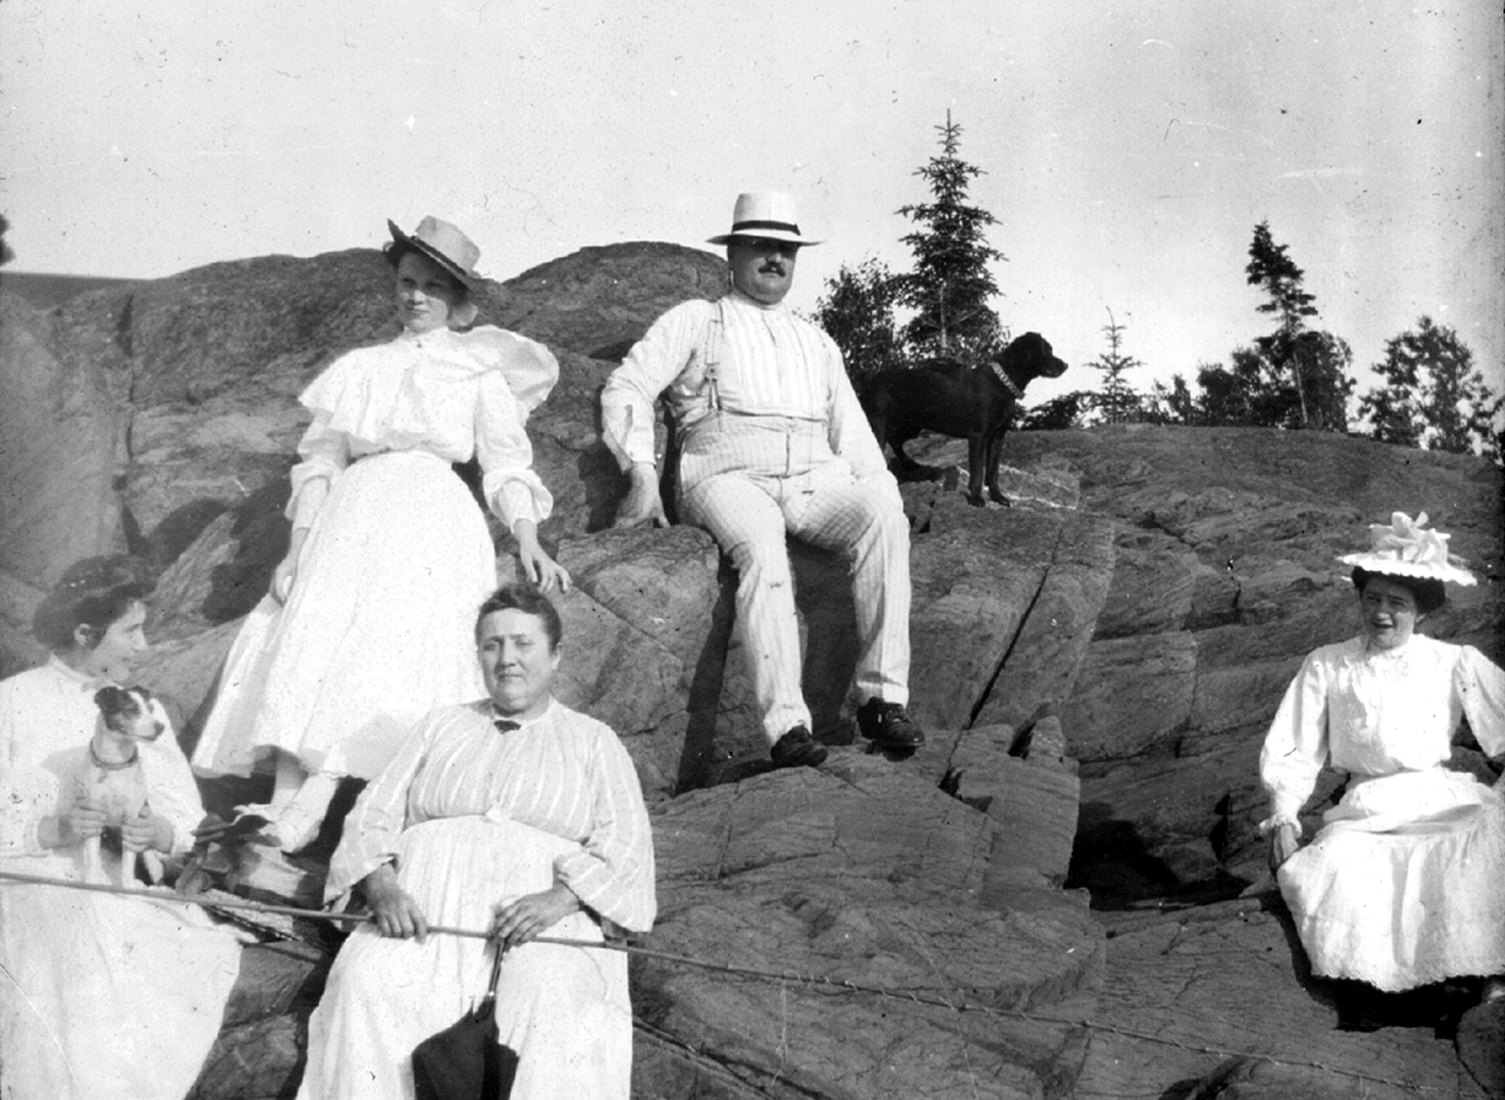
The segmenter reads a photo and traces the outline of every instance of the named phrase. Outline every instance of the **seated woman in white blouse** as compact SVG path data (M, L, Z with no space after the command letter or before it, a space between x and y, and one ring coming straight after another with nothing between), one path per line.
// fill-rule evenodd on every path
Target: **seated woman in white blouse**
M1362 634L1348 641L1322 647L1310 654L1288 690L1268 733L1260 761L1261 779L1271 798L1271 816L1260 825L1272 838L1271 861L1315 975L1355 980L1392 992L1462 976L1484 979L1485 996L1505 995L1499 976L1505 973L1505 801L1499 788L1445 767L1462 715L1485 752L1498 759L1505 750L1505 673L1471 646L1446 644L1414 632L1444 601L1444 582L1473 584L1472 576L1449 561L1445 535L1396 512L1390 525L1371 526L1372 549L1346 557L1358 595ZM1311 843L1301 848L1298 814L1325 763L1349 773L1347 790Z
M366 898L376 920L357 929L342 947L309 1028L308 1062L299 1098L413 1098L412 1050L424 1039L449 1026L482 997L491 968L490 943L428 931L432 925L490 930L505 949L495 1007L500 1039L518 1058L512 1100L558 1097L627 1100L630 1094L631 1022L625 955L620 952L531 942L540 934L601 943L603 921L634 931L648 931L655 914L654 861L648 820L633 762L610 728L553 700L550 687L560 659L561 620L547 598L523 585L499 589L480 609L474 633L488 699L437 709L422 722L352 810L331 865L325 893L334 899L354 887Z

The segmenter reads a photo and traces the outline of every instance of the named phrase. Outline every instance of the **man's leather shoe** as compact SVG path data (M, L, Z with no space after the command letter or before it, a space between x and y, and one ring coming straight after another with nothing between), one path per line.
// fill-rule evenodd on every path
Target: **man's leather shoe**
M781 737L771 748L770 756L776 767L781 768L804 766L814 767L824 762L828 754L826 747L815 740L805 726L800 725L793 728Z
M905 707L900 704L886 702L874 696L859 707L856 713L857 725L862 736L881 748L900 749L914 749L925 742L925 734L909 716Z

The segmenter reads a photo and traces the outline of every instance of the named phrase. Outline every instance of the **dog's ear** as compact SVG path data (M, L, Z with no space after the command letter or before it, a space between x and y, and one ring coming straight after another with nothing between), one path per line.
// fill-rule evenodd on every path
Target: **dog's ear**
M154 695L147 687L140 685L134 685L124 690L134 695L138 695L143 702L149 706L154 701Z
M122 698L124 691L120 687L113 685L108 685L95 692L94 700L99 709L107 713L116 713L122 708Z

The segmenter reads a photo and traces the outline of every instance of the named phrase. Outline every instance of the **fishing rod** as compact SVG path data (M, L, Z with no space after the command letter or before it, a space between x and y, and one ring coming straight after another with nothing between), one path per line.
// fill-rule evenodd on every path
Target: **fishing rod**
M108 884L88 883L37 875L0 871L0 880L70 889L147 900L170 901L194 905L207 909L229 909L355 925L376 922L375 914L344 913L265 903L240 898L181 894L164 888L142 887L119 887ZM649 957L704 966L718 966L682 956L621 943L539 935L528 942L642 954ZM488 931L441 925L428 925L428 932L484 940L495 939ZM743 968L726 968L738 973ZM788 979L794 975L779 975Z
M181 894L164 888L142 887L119 887L108 884L87 883L36 875L0 871L0 880L57 887L148 900L168 901L194 905L208 909L229 909L355 925L374 922L375 914L343 913L264 903L246 899ZM489 932L448 926L430 925L429 932L479 939L491 939ZM579 941L581 946L590 946L589 941Z

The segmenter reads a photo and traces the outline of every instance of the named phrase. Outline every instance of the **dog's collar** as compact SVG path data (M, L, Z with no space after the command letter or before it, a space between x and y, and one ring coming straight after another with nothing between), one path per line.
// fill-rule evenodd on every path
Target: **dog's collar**
M992 371L1016 399L1022 399L1023 391L1006 373L996 360L990 360L989 364Z
M91 739L88 747L89 755L92 764L105 771L123 770L135 766L139 760L139 747L135 748L131 757L127 761L113 763L104 761L98 754Z

